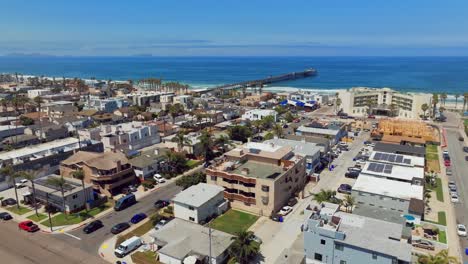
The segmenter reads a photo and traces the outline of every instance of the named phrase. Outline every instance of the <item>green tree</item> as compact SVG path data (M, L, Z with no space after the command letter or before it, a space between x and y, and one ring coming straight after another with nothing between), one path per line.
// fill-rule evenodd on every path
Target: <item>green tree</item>
M279 124L274 124L272 128L273 134L279 138L282 138L284 136L284 132L283 127Z
M191 140L187 137L184 135L186 134L181 131L180 131L170 140L173 142L177 143L178 152L181 152L184 146L192 144Z
M432 105L433 107L432 116L435 117L436 109L437 105L439 101L439 97L438 94L434 93L432 99Z
M170 151L166 153L165 157L168 167L167 165L168 170L167 172L171 175L175 175L181 173L186 170L188 169L187 160L184 154L180 153L170 152Z
M284 117L285 120L289 123L293 121L293 120L297 118L290 112L287 112Z
M83 205L87 212L87 210L86 203L88 199L86 191L85 182L85 176L84 172L80 167L79 169L73 172L72 173L72 177L81 181L82 188L84 197L84 203Z
M455 109L457 109L458 99L460 96L460 94L455 94Z
M441 95L440 93L440 98L443 105L445 106L446 101L447 97L447 94L446 93L442 93Z
M203 157L204 157L205 161L206 162L212 159L213 157L213 151L212 149L214 145L214 143L210 133L206 130L203 130L200 137L199 138L201 148Z
M206 174L205 174L201 172L198 172L191 175L186 175L181 177L176 180L176 185L182 187L184 190L190 187L191 186L196 185L199 183L206 183Z
M317 201L319 203L328 202L332 202L336 203L336 191L328 190L321 189L319 193L313 194L313 200Z
M425 103L421 105L421 110L423 111L424 115L424 117L426 117L426 113L429 108L428 104Z
M274 134L270 132L266 133L264 136L264 140L269 140L274 138Z
M236 236L231 238L233 242L229 249L229 253L232 258L240 264L246 264L251 263L254 259L260 252L260 245L256 242L254 240L255 237L253 232L249 231L243 231L236 234Z
M463 94L463 111L465 111L467 103L468 103L468 92L467 92Z
M216 146L221 148L224 154L226 152L228 147L233 145L233 144L229 138L229 137L224 135L220 135L219 137L215 139L215 144Z
M252 136L252 130L245 126L235 125L237 126L229 127L228 129L228 133L231 140L240 141L244 143L248 141L248 138Z
M274 109L277 113L279 115L281 115L287 112L287 109L284 107L280 105L276 106Z
M34 120L30 118L25 116L21 116L20 119L21 125L25 126L29 126L34 124Z
M40 135L40 139L41 141L43 136L42 119L41 117L42 113L42 104L44 103L42 98L39 96L38 96L33 99L35 104L37 107L38 112L39 116L39 121Z
M8 177L9 183L13 185L15 193L16 201L17 201L16 205L18 209L20 208L19 206L20 202L18 198L17 188L16 183L16 178L20 177L20 175L16 172L15 172L11 166L6 166L1 168L0 169L0 174L6 176L4 177Z
M61 194L62 198L62 210L66 218L67 218L66 209L66 204L65 197L64 193L65 193L64 189L67 184L64 178L62 177L51 177L47 179L47 182L52 185L55 186L60 189Z
M435 255L429 255L431 254L426 255L422 255L418 257L418 263L421 264L456 264L460 263L456 257L451 256L450 257L447 249L444 249L439 252Z
M275 123L275 117L271 115L267 116L262 119L261 120L262 128L264 129L268 129L272 128L272 127Z
M35 187L35 183L34 180L35 180L38 173L37 171L22 171L18 172L18 177L21 177L30 181L31 182L32 192L32 197L33 199L32 204L35 210L36 217L37 216L39 216L38 212L38 208L36 199L36 195L35 191L36 191Z
M345 206L347 212L352 212L352 209L356 203L355 198L352 196L348 194L349 195L346 195L343 201L343 205Z

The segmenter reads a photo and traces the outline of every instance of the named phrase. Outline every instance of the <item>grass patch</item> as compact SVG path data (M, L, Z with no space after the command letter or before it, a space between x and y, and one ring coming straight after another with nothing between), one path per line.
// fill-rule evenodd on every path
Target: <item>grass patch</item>
M150 218L152 217L148 217L145 223L128 233L124 235L119 235L117 238L115 246L116 247L122 243L124 241L134 236L136 236L140 237L145 234L149 232L153 227L153 224Z
M430 144L426 146L426 153L438 153L438 150L437 145Z
M28 217L27 218L33 221L38 222L42 221L43 219L47 218L47 216L43 214L38 214L38 216L35 214L32 215Z
M426 171L429 172L433 171L434 172L439 173L441 172L440 168L440 164L438 159L436 160L426 160Z
M194 160L188 159L190 160L187 160L186 164L189 168L190 169L191 169L196 167L202 163L202 161Z
M32 211L32 210L22 206L19 206L19 210L15 204L15 206L7 207L6 209L9 211L18 215L22 215Z
M211 227L218 230L223 231L230 234L235 234L242 231L246 231L249 227L257 221L258 216L252 215L244 212L233 210L231 209L211 222Z
M100 206L92 209L87 212L84 210L80 211L80 212L67 215L63 213L60 213L52 217L52 225L55 226L61 226L77 224L89 218L93 217L102 212L110 208L111 207L107 204ZM50 224L48 220L47 220L40 223L44 225L50 227Z
M439 231L438 237L438 241L442 243L447 244L447 237L446 232L441 230L442 231Z
M131 257L132 261L137 264L158 264L162 263L156 260L157 254L156 252L149 250L147 251L142 251L144 252L139 251L132 254Z
M426 187L428 188L432 191L435 191L437 200L441 202L444 202L443 192L442 187L442 183L440 178L436 178L436 187L431 186L433 185L427 184Z
M427 222L441 225L446 226L446 215L445 211L439 211L438 214L438 221L436 222L428 220L425 220L425 222Z
M438 154L436 153L427 153L426 155L426 159L429 160L437 160L438 162Z

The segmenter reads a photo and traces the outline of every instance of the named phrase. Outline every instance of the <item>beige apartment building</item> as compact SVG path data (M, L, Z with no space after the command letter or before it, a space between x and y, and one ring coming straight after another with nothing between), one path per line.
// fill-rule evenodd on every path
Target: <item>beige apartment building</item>
M107 196L113 196L121 192L122 188L127 187L135 181L136 179L134 171L128 160L123 153L117 152L109 152L99 153L80 151L62 162L60 165L60 174L65 177L72 177L73 172L79 169L83 170L85 177L85 182L92 184L94 189Z
M302 195L303 190L307 181L305 161L304 157L294 154L291 147L287 146L282 147L274 144L270 144L250 142L228 152L224 155L224 159L207 168L207 183L224 187L224 197L229 200L232 208L243 210L259 215L269 216L275 213L283 207L291 197Z

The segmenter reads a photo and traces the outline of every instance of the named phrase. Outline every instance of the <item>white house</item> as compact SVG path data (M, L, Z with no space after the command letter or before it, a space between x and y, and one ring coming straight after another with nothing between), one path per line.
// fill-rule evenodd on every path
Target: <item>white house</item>
M252 121L259 120L260 120L268 116L273 116L275 121L277 120L277 113L275 110L263 109L256 109L245 112L242 116L242 119L248 119Z
M197 223L204 222L213 215L219 215L226 211L229 203L224 198L224 188L220 186L203 183L199 183L199 184L192 186L176 195L173 200L174 204L174 213L175 217Z

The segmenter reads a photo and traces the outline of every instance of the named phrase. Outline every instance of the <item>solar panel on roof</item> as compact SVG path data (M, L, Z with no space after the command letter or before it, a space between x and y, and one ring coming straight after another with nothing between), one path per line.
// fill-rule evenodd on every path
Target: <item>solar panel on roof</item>
M378 172L382 172L384 169L384 165L382 164L376 164L376 170L374 171Z
M377 164L375 163L370 163L368 167L368 170L371 171L375 171L375 168Z
M406 164L411 164L411 160L409 159L405 159L402 161Z
M393 173L392 172L393 165L387 164L386 166L385 164L384 173L389 174Z
M375 161L376 160L380 160L381 158L382 153L377 152L374 156Z
M402 155L398 155L397 157L396 155L396 162L401 163L403 159L403 156Z
M392 155L394 154L390 155L389 156L388 161L391 162L395 162L396 156L397 155Z

